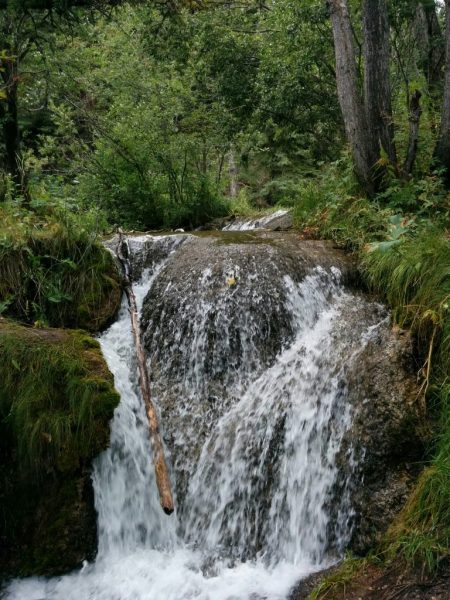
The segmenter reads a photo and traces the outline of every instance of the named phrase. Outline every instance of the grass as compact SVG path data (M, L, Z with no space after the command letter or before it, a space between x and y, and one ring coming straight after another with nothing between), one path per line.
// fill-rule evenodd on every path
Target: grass
M89 461L109 444L109 422L119 398L97 342L83 332L53 329L35 329L18 325L0 318L0 428L4 453L17 457L19 466L24 472L39 476L54 470L62 472L78 469L80 465Z
M93 229L81 226L66 214L55 210L42 214L5 205L0 208L0 313L29 323L35 323L57 327L73 327L97 331L106 325L114 315L120 303L121 293L120 278L111 255L101 246Z
M329 574L324 577L319 584L308 597L308 600L325 600L328 598L345 598L346 590L354 581L355 577L361 573L366 567L373 563L377 563L377 559L371 557L362 559L351 556L348 556Z
M419 570L423 576L445 571L450 565L450 385L444 384L441 388L441 394L446 395L442 399L441 426L435 440L435 451L428 467L423 471L409 500L388 531L383 544L383 551L387 560L391 562L400 559Z
M372 288L383 295L393 309L395 321L402 327L406 326L411 328L426 351L426 374L429 381L433 369L433 379L444 380L448 374L450 350L450 240L445 232L435 227L426 226L419 229L417 233L408 236L399 244L386 251L381 250L363 253L361 265L363 272Z

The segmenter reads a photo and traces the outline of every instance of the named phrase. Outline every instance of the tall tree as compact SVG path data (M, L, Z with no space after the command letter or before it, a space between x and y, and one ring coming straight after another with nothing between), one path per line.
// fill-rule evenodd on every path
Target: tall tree
M435 156L437 163L441 165L445 170L444 176L447 186L450 187L450 0L445 0L446 14L446 28L445 32L446 48L445 81L444 79L444 90L440 134L435 151Z
M378 161L384 151L391 163L396 169L397 159L394 138L394 127L391 103L390 70L390 30L386 0L363 0L362 22L363 28L364 80L364 93L361 97L354 44L354 32L349 12L347 0L329 0L336 58L336 75L339 100L343 116L347 137L351 147L357 177L368 195L372 195L382 186L384 170L379 165Z
M356 174L361 184L368 194L372 195L375 191L373 175L373 162L374 154L367 122L366 113L360 91L358 76L358 70L356 61L352 27L347 0L328 0L330 11L335 49L337 91L343 117L346 134L350 145Z
M119 3L120 0L0 0L0 123L4 150L3 167L11 176L17 192L24 198L26 203L30 200L26 180L26 174L23 163L21 143L19 90L22 79L21 66L30 51L37 49L41 52L46 36L63 22L72 21L75 17L73 10L81 7L86 10L104 10Z
M379 158L382 151L386 154L392 165L397 165L397 158L394 137L394 126L391 102L390 67L390 28L386 0L363 0L363 41L365 69L364 74L364 95L366 114L370 138L371 164L374 165Z
M14 10L6 9L0 12L2 22L0 28L3 46L0 58L0 80L2 84L2 96L0 100L0 121L2 130L4 147L4 167L6 172L10 173L17 190L25 197L27 196L25 176L22 166L21 151L21 139L19 123L19 102L20 64L27 54L31 46L30 31L22 35L28 24L24 18L18 19L18 13Z
M436 0L423 0L417 5L416 20L417 26L422 28L422 32L425 54L423 65L425 74L430 87L436 86L442 80L442 72L445 60L445 49L443 39L442 31L437 12Z

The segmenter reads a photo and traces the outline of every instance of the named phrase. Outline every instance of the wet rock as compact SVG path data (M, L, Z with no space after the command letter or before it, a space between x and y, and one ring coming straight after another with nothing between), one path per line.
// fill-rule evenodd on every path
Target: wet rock
M350 547L357 553L362 554L379 542L381 536L387 529L403 505L420 470L419 463L423 454L423 444L419 428L420 406L420 394L414 371L413 345L410 335L403 331L380 328L362 351L357 363L353 363L347 371L348 399L355 408L355 416L346 443L352 446L359 463L357 479L361 483L356 485L352 495L356 518ZM343 472L348 471L349 465L343 461Z
M256 230L263 229L273 231L287 231L293 227L293 222L292 213L288 210L281 209L275 212L251 218L245 217L232 217L221 223L221 229L231 231L237 231Z
M144 342L149 357L153 393L161 414L165 439L176 474L178 500L182 505L190 475L190 465L195 464L204 443L218 419L244 393L250 382L271 366L281 351L291 343L294 333L286 305L286 276L298 284L318 267L330 272L337 268L342 274L342 281L351 292L342 306L342 313L332 333L336 352L343 352L336 374L339 388L354 416L338 456L341 472L332 494L326 501L331 515L329 536L330 547L342 552L335 542L339 537L342 517L339 513L340 499L347 494L353 507L353 531L350 545L355 552L363 553L377 542L403 504L418 469L413 466L421 458L422 444L417 430L418 420L417 386L410 337L403 332L392 330L386 309L355 289L359 283L358 273L352 261L329 243L300 240L296 234L287 232L223 231L171 237L173 241L135 241L136 275L146 268L154 269L162 256L165 261L144 303L141 322ZM331 414L330 431L337 417ZM278 445L272 454L279 454ZM184 441L180 444L180 430ZM180 243L183 251L177 252Z
M132 257L132 267L133 271L132 276L133 280L137 281L141 278L144 270L151 271L183 243L189 236L176 234L170 235L145 235L134 234L126 234L126 239L128 243ZM105 247L116 257L117 248L119 241L119 236L116 234L103 242ZM116 261L117 267L120 273L122 268L119 262Z
M286 277L297 283L319 266L324 269L339 268L346 279L355 271L353 262L326 242L300 241L296 235L276 233L229 231L185 237L182 250L169 256L144 302L141 321L144 343L149 356L153 393L161 412L163 422L171 424L165 430L166 442L176 457L181 450L177 447L178 431L192 431L188 452L191 460L195 461L213 425L231 403L236 402L249 383L272 364L279 353L292 341L294 333L291 313L286 310ZM190 475L182 458L175 458L177 474L177 496L183 498Z
M283 214L274 214L273 218L269 220L269 221L265 223L264 227L273 231L285 231L291 229L293 225L293 220L291 212L286 212Z

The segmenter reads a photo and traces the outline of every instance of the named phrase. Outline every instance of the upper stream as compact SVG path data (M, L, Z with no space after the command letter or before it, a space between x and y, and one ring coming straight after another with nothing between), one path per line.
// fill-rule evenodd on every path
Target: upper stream
M176 512L168 518L161 510L158 499L145 414L140 395L128 309L125 300L115 323L98 338L122 399L111 424L111 446L94 463L93 478L100 544L95 562L61 578L16 580L9 585L7 598L17 600L286 600L299 579L336 561L342 555L353 530L352 490L358 480L359 453L346 438L356 410L348 400L346 371L379 329L388 327L385 310L346 288L341 267L328 260L313 262L314 250L303 262L279 252L277 243L239 243L235 240L177 235L162 237L133 237L130 244L135 260L135 287L152 381L153 399L158 408L176 502ZM351 468L339 469L342 462Z

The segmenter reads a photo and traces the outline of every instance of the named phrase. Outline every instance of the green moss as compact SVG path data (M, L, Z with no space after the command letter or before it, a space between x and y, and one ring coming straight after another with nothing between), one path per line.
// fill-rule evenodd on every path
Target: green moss
M107 429L99 434L97 416L110 417L120 398L113 386L113 379L105 364L97 342L83 332L52 329L36 329L25 327L0 319L0 416L2 425L12 432L19 456L21 466L38 474L56 465L57 469L64 471L92 458L106 445L108 433Z
M96 543L96 521L89 470L92 459L109 445L109 424L119 400L112 377L102 356L98 342L82 331L26 327L0 318L0 573L7 575L56 574L75 568L84 559L94 558Z

